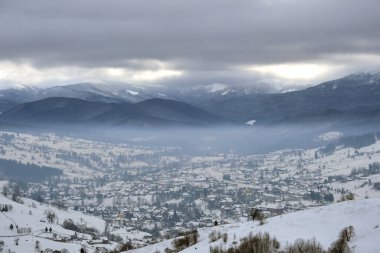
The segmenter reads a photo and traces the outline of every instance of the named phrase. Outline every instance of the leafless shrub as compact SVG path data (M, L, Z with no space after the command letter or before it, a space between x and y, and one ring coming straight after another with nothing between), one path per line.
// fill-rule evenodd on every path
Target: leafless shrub
M349 247L348 243L355 234L354 232L354 228L351 226L344 228L340 233L337 240L334 242L332 244L329 249L329 253L348 253L352 252L350 248Z
M285 253L326 253L326 252L323 248L320 243L318 243L315 239L309 240L297 239L294 244L291 245L286 248Z
M222 235L221 232L214 230L209 234L208 238L209 236L209 240L210 244L212 242L214 242L220 239L221 237L222 239Z

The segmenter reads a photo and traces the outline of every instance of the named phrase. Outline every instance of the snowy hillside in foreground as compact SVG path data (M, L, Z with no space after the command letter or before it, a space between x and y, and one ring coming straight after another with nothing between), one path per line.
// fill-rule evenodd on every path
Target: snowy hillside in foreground
M12 251L10 252L34 252L36 241L39 241L41 250L51 249L58 250L66 249L70 252L80 252L81 247L85 247L90 252L94 252L96 247L104 247L112 250L117 244L106 244L91 245L87 243L93 238L87 234L77 233L78 239L65 242L60 242L59 240L70 237L76 233L74 231L65 229L61 226L65 219L72 219L75 224L80 224L84 226L95 228L101 233L105 228L105 224L104 220L94 217L85 215L79 212L70 210L68 211L61 210L26 198L22 198L23 204L17 203L1 195L0 196L0 206L11 205L13 209L6 212L0 212L0 241L4 241L4 252ZM50 209L56 214L57 218L54 223L47 223L45 211ZM31 228L31 233L17 233L16 225L20 228ZM45 227L52 228L52 232L45 232ZM19 238L18 245L15 245L15 238ZM52 240L55 233L56 235L56 240ZM14 229L10 229L11 224L13 224Z
M348 201L321 207L274 217L267 220L267 223L261 226L256 222L250 222L231 224L199 230L200 238L198 243L180 252L190 252L209 253L210 246L223 246L225 249L233 246L234 241L238 242L242 238L248 236L250 232L256 233L261 232L268 232L271 236L275 236L280 243L282 248L300 238L305 239L312 239L314 236L322 245L326 249L336 240L340 231L345 227L352 225L356 235L354 239L350 241L350 245L354 250L355 253L376 253L380 252L380 198L355 201ZM171 239L160 243L128 252L137 253L164 252L165 248L173 248L171 244ZM226 244L220 239L210 244L208 236L213 230L228 234L228 240Z

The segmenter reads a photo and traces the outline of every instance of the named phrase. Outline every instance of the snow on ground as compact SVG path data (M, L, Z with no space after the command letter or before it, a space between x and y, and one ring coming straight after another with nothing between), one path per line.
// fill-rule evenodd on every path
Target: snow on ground
M179 198L177 199L172 199L168 201L167 201L164 203L171 204L179 204L185 199L183 198Z
M195 156L191 158L191 162L194 163L210 162L221 161L224 159L222 156Z
M256 120L250 120L245 123L246 124L252 126L256 123Z
M96 248L86 242L91 239L90 235L78 233L80 239L66 243L50 240L55 233L60 237L70 237L76 233L70 230L65 229L60 225L67 219L72 219L75 223L84 225L95 228L100 232L103 232L105 228L105 221L96 217L90 216L71 210L66 211L42 204L26 198L22 198L23 204L14 202L3 196L0 196L0 205L12 205L12 210L5 212L0 212L0 241L4 241L5 246L5 250L10 249L16 252L33 252L35 248L35 243L38 240L42 249L50 248L60 250L67 249L71 252L79 252L80 248L84 246L91 252ZM48 223L45 215L46 210L53 210L57 217L55 223ZM31 228L31 234L19 235L16 230L16 225L20 228ZM95 245L98 246L104 246L111 249L116 246L108 243L107 245ZM52 233L45 233L45 227L52 228ZM15 245L15 238L19 238L19 246ZM10 229L10 224L13 224L14 230Z
M380 141L378 141L372 145L358 149L350 148L346 148L338 147L334 154L326 156L321 157L317 159L313 158L317 149L310 149L304 151L304 158L308 158L310 160L304 164L307 169L311 171L322 169L322 175L325 177L336 175L349 175L353 168L368 168L368 165L376 162L380 162Z
M151 237L151 234L141 231L130 229L132 230L128 230L125 228L121 228L110 232L112 233L112 234L120 236L124 239L123 240L127 242L127 241L131 240L133 241L138 240L142 241L144 238L148 236Z
M225 248L232 247L234 240L238 242L242 238L248 236L250 232L256 233L263 232L267 232L271 235L276 237L283 247L299 238L308 239L316 238L322 245L326 249L336 240L340 231L345 227L352 225L356 235L349 245L354 248L354 253L378 253L380 248L380 198L355 201L347 201L339 203L274 217L267 220L266 224L261 226L256 222L247 222L224 225L216 227L199 229L200 239L198 243L182 251L184 253L191 252L208 253L210 246L218 246L222 245ZM163 253L166 247L172 248L171 240L167 240L160 243L127 252L134 253L148 253L158 251ZM220 239L213 243L209 243L208 235L214 230L228 234L228 240L225 245Z
M380 174L375 174L377 175L372 175L362 179L357 179L352 181L342 182L338 182L330 183L329 186L334 188L341 189L341 188L348 189L356 196L354 197L358 199L371 198L380 198L380 191L374 189L373 185L368 183L369 180L373 182L380 182ZM335 193L334 199L338 200L339 198L340 200L341 195L340 193Z
M160 152L144 147L140 147L124 144L118 144L102 142L77 138L63 137L52 134L31 135L29 134L0 131L0 141L2 145L2 151L0 154L0 159L14 160L24 164L30 163L42 166L54 167L63 170L64 174L68 176L93 178L95 176L102 176L115 166L121 158L130 161L140 161L139 156L143 154L148 155ZM144 167L147 165L137 163L132 166L139 167Z
M322 141L334 141L340 139L342 136L343 138L343 133L342 133L338 131L331 131L333 132L329 132L319 135L317 139L317 140Z

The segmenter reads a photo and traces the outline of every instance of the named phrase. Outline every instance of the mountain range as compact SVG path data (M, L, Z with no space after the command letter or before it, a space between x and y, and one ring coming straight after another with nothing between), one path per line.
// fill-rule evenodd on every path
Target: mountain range
M266 125L294 122L335 121L380 121L380 73L357 73L338 79L322 83L313 87L301 90L282 93L268 94L258 93L252 88L242 88L219 84L189 88L141 87L130 85L115 85L91 83L83 83L46 88L26 87L21 86L0 90L0 121L4 123L14 123L23 125L48 124L71 124L100 123L106 125L139 125L145 126L168 125L176 124L197 126L228 124L243 124L247 122Z
M243 122L251 120L256 120L256 122L269 123L289 122L290 121L321 120L333 118L362 118L378 116L380 111L380 74L361 73L347 76L343 78L326 82L303 90L273 94L251 94L219 100L203 105L204 109L230 119Z
M225 122L223 119L206 111L182 102L157 98L145 100L134 104L130 103L115 103L93 102L75 98L59 97L52 97L36 101L19 104L1 114L0 119L3 122L22 125L63 125L94 124L104 126L118 126L127 125L142 126L175 125L193 125L200 126L214 124L221 124Z

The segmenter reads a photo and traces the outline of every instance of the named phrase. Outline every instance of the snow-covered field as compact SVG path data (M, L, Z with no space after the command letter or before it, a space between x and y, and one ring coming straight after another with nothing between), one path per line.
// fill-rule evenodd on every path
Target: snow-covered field
M355 231L355 238L348 243L355 253L376 253L380 252L380 198L372 199L353 201L347 201L326 206L274 217L267 220L266 224L260 226L257 222L248 222L231 224L202 229L199 230L200 238L198 243L182 251L183 253L191 252L208 253L210 246L221 246L224 248L232 247L234 240L238 242L242 238L248 236L250 232L256 233L263 232L268 232L271 236L275 236L283 248L284 247L299 238L308 239L316 238L326 250L337 238L339 233L344 227L353 226ZM166 248L172 248L171 244L172 240L167 240L160 243L127 252L134 253L149 253L158 251L163 253ZM210 244L208 236L213 230L228 234L228 239L226 244L220 239Z
M40 249L44 250L48 248L58 250L66 249L70 252L79 252L82 247L86 247L89 252L93 252L95 248L100 246L112 249L116 246L115 243L103 245L90 245L86 242L91 239L91 235L78 233L78 239L70 242L58 242L59 238L70 237L76 233L70 230L65 229L61 226L65 219L72 219L76 224L81 224L90 227L96 228L99 232L103 232L105 228L105 224L104 220L92 216L88 216L78 212L70 210L66 211L42 204L26 198L22 198L23 204L15 202L1 195L0 198L0 205L10 205L14 208L7 212L0 212L0 241L4 241L4 253L9 251L23 253L30 252L34 252L36 241L39 241ZM45 211L52 210L56 215L57 219L52 223L48 223ZM27 233L21 234L17 233L16 226L19 228L31 228L31 233ZM52 228L52 232L45 232L45 227ZM58 241L52 240L55 233ZM16 238L20 238L17 246L15 242ZM9 229L12 223L13 229Z
M306 160L305 166L308 170L313 171L320 169L322 169L322 175L326 177L333 175L349 175L353 168L359 168L368 167L368 163L369 164L376 162L380 162L380 141L373 144L359 149L349 148L344 148L338 147L334 154L314 159L316 149L312 149L306 150L304 156Z
M141 155L150 155L160 151L147 148L122 144L108 143L70 137L63 137L53 134L33 135L29 134L0 131L0 142L1 146L0 159L14 160L24 164L30 163L42 166L54 167L55 168L62 169L66 176L70 176L91 178L95 176L103 176L117 164L124 166L127 165L119 161L121 159L128 160L128 168L132 168L149 165L135 158ZM11 139L6 142L5 139Z

